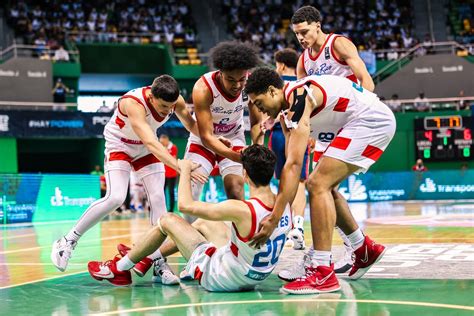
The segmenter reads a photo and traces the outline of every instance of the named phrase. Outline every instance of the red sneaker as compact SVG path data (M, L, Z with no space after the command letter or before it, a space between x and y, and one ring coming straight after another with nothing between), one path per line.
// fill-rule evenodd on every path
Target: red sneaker
M130 271L118 271L116 264L121 258L117 256L113 260L109 260L105 262L92 261L88 263L88 270L91 276L95 279L99 281L106 280L114 285L119 286L126 286L131 284L132 280Z
M337 278L334 272L334 268L333 264L329 267L323 266L319 266L316 268L312 267L308 267L306 271L306 276L289 283L288 283L281 288L281 292L288 294L310 294L327 293L336 291L340 289L340 286Z
M382 258L386 250L386 247L373 241L367 236L365 236L364 244L361 247L354 251L355 257L354 263L352 268L348 275L350 279L356 280L363 276L370 268Z
M154 262L150 259L146 257L135 265L133 268L134 271L138 276L143 277L152 266ZM131 248L123 244L117 244L117 249L122 257L126 256L131 249Z

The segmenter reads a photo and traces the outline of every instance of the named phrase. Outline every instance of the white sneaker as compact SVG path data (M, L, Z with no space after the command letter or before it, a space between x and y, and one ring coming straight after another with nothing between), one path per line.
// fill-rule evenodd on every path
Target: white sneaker
M351 269L353 265L354 261L354 251L352 247L344 243L345 253L344 251L344 256L334 264L334 269L335 273L345 273Z
M288 239L293 241L293 249L296 250L303 250L305 249L304 232L301 228L294 228L294 229L290 231L288 235Z
M180 277L179 275L180 280L185 281L195 280L194 279L189 273L188 273L186 269L183 269L180 273Z
M179 279L173 272L168 264L167 264L166 260L167 259L161 258L154 262L154 264L152 282L157 283L161 283L165 285L174 285L179 284Z
M303 277L306 275L306 268L311 266L311 259L309 253L310 252L305 252L303 258L294 265L287 269L281 271L278 275L279 278L285 281L290 282Z
M67 269L68 262L71 257L72 252L77 244L77 241L68 241L64 236L62 238L54 242L52 246L51 259L53 263L59 271L63 272Z

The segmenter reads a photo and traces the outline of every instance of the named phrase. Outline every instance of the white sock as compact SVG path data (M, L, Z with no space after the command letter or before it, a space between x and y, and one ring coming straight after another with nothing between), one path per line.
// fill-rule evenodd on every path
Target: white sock
M299 228L303 230L304 218L304 217L296 215L296 216L293 217L293 220L294 228Z
M135 263L131 261L128 255L126 255L117 262L117 270L120 271L124 271L132 269L135 265Z
M331 263L332 256L331 251L322 251L314 250L314 252L312 256L312 263L314 267L319 266L325 266L329 267Z
M351 243L347 236L340 228L336 226L335 228L339 234L345 245L350 246L351 244Z
M349 235L347 236L353 249L356 250L361 247L364 243L365 237L360 228L358 228L358 229Z
M82 235L78 233L73 229L70 231L64 236L67 241L73 241L77 242L80 238L81 236Z
M148 256L147 257L154 261L160 258L164 258L163 257L160 250L158 248L157 250Z

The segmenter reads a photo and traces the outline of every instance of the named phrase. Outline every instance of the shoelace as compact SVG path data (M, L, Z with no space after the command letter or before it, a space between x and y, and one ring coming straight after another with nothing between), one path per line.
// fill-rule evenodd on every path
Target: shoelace
M305 280L316 272L316 268L312 268L310 267L306 269L305 270L305 275L297 279L297 281L303 281Z
M107 261L99 265L101 266L98 267L102 268L106 268L105 267L109 268L112 263L112 260L107 260Z

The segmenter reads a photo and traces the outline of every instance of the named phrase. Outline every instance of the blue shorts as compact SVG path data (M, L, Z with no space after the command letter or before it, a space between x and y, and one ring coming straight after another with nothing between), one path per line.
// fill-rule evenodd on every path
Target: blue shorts
M279 180L281 175L282 170L286 161L285 150L285 138L283 132L281 128L278 123L272 130L269 141L269 146L271 150L275 153L277 159L276 161L275 174L275 178ZM308 176L309 170L309 146L306 151L304 156L303 165L300 177L300 180L306 180Z

